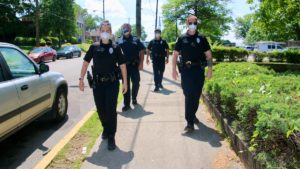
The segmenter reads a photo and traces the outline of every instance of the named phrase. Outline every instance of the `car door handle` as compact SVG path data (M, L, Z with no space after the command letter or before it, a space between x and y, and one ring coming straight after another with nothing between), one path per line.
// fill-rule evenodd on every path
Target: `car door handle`
M29 88L28 85L23 85L21 88L22 91L27 90Z

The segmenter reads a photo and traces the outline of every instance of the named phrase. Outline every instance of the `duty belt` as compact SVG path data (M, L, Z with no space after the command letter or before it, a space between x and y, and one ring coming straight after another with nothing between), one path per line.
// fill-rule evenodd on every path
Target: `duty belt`
M188 68L190 68L194 66L198 66L205 67L205 63L200 61L195 62L189 61L187 61L183 64Z
M126 62L126 65L131 65L135 66L139 64L139 61L137 60L132 61Z
M96 75L96 77L94 79L96 83L112 82L113 82L117 80L117 77L115 73L110 73L112 74L108 74L102 75L100 74Z

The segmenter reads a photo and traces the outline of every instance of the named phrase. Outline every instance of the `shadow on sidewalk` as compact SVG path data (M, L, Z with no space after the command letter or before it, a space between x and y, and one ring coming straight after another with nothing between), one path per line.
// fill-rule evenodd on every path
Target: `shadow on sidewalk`
M137 119L141 118L145 116L151 115L154 113L152 112L148 112L144 110L142 106L138 104L139 105L134 106L134 109L124 112L118 112L118 114L124 117L128 118Z
M161 89L159 92L156 92L164 95L169 95L173 93L175 93L175 91L170 90L166 88Z
M87 161L98 166L107 167L107 169L121 169L123 165L125 165L129 163L134 157L134 152L132 151L126 152L121 150L117 147L114 151L108 151L107 148L107 141L102 141L99 147L98 151L93 153L92 156L86 159Z
M195 125L199 128L197 129L196 127L195 131L194 131L190 133L183 133L182 135L199 141L208 142L211 146L216 147L220 147L222 146L221 141L224 139L220 137L217 131L211 128L200 122L201 123Z

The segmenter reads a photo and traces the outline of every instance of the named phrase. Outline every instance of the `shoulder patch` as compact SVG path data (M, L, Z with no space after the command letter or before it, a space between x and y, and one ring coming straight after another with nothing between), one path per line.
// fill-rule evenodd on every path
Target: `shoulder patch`
M137 41L139 39L135 36L133 36L133 41Z

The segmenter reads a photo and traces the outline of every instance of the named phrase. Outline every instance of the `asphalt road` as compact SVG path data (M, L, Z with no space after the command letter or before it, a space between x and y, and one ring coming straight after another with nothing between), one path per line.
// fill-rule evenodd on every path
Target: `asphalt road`
M24 169L28 169L32 168L42 159L44 155L62 139L82 118L84 115L94 107L94 103L91 90L87 87L84 93L80 92L78 88L78 80L82 63L82 58L74 58L72 59L66 59L58 60L55 62L48 62L50 69L50 71L54 71L62 73L67 81L69 86L68 102L69 104L68 113L68 117L65 121L58 124L54 124L44 119L40 119L35 121L2 142L0 144L0 169L13 169L17 168Z

